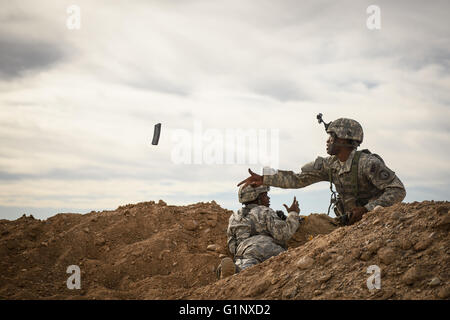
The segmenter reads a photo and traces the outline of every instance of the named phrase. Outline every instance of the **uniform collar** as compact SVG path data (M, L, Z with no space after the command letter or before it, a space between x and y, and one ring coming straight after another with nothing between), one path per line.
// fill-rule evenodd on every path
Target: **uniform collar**
M250 205L246 205L246 208L251 209L260 205L256 204L248 204Z
M337 170L339 175L343 174L347 172L351 171L351 167L352 163L356 150L355 148L349 155L348 159L345 161L343 166L341 168L340 162L339 164L339 160L336 155L335 157L335 161L333 164L333 168Z

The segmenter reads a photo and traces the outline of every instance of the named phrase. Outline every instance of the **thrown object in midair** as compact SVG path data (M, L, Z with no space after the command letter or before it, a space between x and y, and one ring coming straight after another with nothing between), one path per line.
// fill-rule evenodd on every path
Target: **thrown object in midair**
M157 145L159 140L161 128L161 123L159 123L155 125L154 129L154 133L152 143L152 145Z

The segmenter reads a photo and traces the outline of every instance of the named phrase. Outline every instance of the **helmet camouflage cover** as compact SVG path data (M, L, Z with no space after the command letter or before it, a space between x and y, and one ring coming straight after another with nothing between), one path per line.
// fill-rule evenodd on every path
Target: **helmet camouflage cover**
M262 185L257 187L247 186L244 189L243 186L240 187L238 192L239 202L241 203L245 203L253 201L257 199L260 194L267 192L271 189L269 188L271 187Z
M354 140L362 144L363 138L363 130L361 125L356 121L352 119L344 118L340 118L331 122L327 129L327 133L336 133L337 138Z

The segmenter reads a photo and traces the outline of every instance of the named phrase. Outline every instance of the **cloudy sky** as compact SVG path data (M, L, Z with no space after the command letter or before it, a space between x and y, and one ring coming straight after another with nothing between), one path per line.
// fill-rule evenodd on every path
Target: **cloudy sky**
M266 130L269 136L278 131L278 145L274 148L280 169L299 171L301 166L319 156L326 156L325 146L326 134L314 117L321 111L326 121L346 116L358 120L366 131L362 147L381 155L389 167L397 173L407 188L406 202L450 199L450 122L450 37L448 17L450 1L307 1L281 0L217 1L213 0L93 1L0 1L0 219L16 219L25 213L43 219L58 213L116 209L119 205L162 199L169 204L179 205L214 200L224 207L234 210L238 208L236 183L248 176L247 167L262 173L262 163L204 163L181 163L173 156L181 146L195 153L195 128L201 126L202 152L212 145L205 132L214 132L216 140L231 130ZM277 210L297 196L303 213L326 212L329 200L328 183L324 182L305 188L294 190L272 189L272 207ZM81 30L67 29L67 8L74 4L81 8ZM368 5L380 6L381 30L369 30L366 25ZM155 123L163 124L158 145L151 145ZM184 141L176 137L184 132Z

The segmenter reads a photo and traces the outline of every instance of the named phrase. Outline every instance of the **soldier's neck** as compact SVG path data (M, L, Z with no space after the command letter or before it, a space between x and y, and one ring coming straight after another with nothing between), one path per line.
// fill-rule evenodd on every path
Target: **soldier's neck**
M336 155L338 159L342 162L344 162L348 159L350 155L353 150L354 149L344 148L346 149L341 149Z

